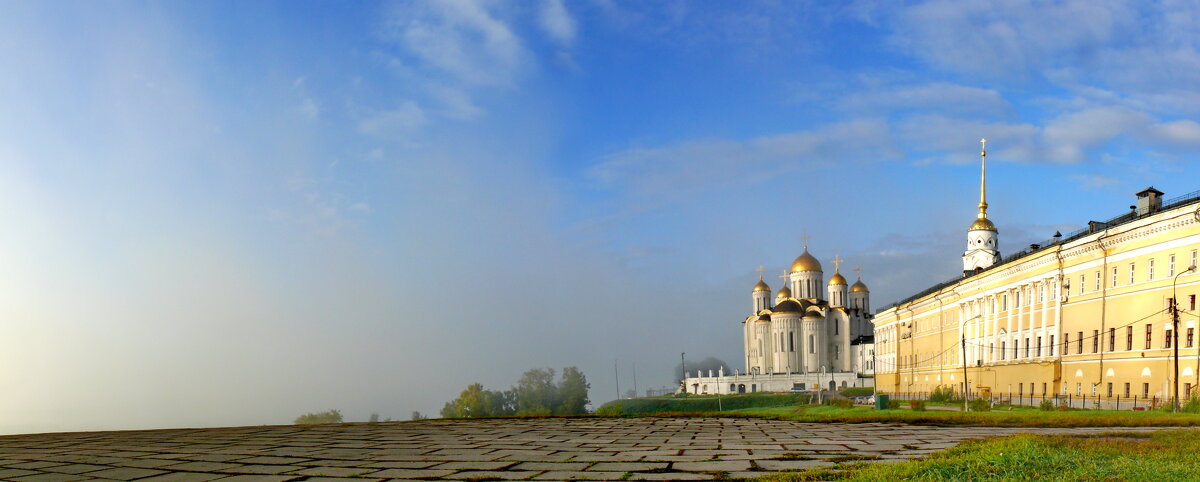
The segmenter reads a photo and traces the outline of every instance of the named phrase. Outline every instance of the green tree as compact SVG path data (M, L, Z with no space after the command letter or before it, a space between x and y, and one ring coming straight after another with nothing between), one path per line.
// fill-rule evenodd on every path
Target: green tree
M424 415L419 411L413 411L411 415L411 420L424 420L428 418L428 417Z
M304 414L298 417L294 420L294 424L311 424L334 423L343 423L343 417L339 410L331 409L324 412L310 413Z
M455 399L446 403L441 411L441 416L447 418L462 418L512 415L511 400L512 396L504 392L485 390L481 384L475 383L470 385Z
M515 406L517 415L544 415L553 413L558 404L558 388L554 380L554 370L549 368L542 369L530 369L524 373L512 391L515 392Z
M590 403L588 392L590 386L585 376L577 367L571 366L563 369L561 381L558 386L558 404L553 413L568 415L583 414L587 412L586 406Z

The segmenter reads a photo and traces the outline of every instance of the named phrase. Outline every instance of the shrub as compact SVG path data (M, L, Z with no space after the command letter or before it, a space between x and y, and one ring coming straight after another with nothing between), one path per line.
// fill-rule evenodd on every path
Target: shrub
M976 398L978 399L971 400L968 405L970 411L990 411L992 407L989 401L981 398Z
M846 397L865 396L870 396L875 393L874 388L870 387L850 387L844 389L840 391L840 394Z
M838 399L830 398L825 400L823 405L846 409L853 408L853 402L847 399Z
M303 414L294 420L294 424L311 424L334 423L343 423L343 417L340 410L333 409L323 412Z
M610 403L602 406L597 410L596 414L603 416L622 416L622 408L620 403Z
M899 409L900 407L900 402L899 400L895 400L889 399L888 403L887 404L887 409Z
M1184 413L1200 413L1200 396L1193 396L1185 402L1181 409Z
M1052 411L1056 409L1053 402L1050 400L1042 400L1038 408L1043 411Z
M924 401L918 400L910 400L910 406L911 410L916 411L925 411L926 409Z
M961 402L962 398L958 396L951 387L938 386L931 391L928 400L931 402Z

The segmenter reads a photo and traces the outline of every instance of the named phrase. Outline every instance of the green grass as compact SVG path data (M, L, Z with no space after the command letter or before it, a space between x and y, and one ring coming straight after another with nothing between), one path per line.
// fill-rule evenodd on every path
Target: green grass
M1028 407L1014 407L1010 410L1000 409L989 412L965 412L930 410L917 412L906 409L882 410L861 406L847 409L825 406L791 406L750 408L712 415L745 416L808 422L828 423L833 422L849 423L892 422L927 425L1025 426L1044 427L1086 427L1175 426L1200 426L1200 415L1194 414L1156 411L1074 410L1062 412L1054 411L1044 411Z
M1200 457L1194 456L1200 449L1200 432L1192 430L1165 430L1151 433L1126 433L1114 432L1087 436L1039 435L1024 434L985 440L969 441L946 451L935 453L922 460L885 464L843 464L835 467L772 474L758 479L771 481L810 480L847 480L856 481L897 480L1200 480Z
M618 400L609 402L596 409L599 415L642 415L668 413L699 413L770 407L792 407L809 401L809 395L801 393L754 393L749 394L723 395L719 397L702 395L692 395L681 397L668 396Z

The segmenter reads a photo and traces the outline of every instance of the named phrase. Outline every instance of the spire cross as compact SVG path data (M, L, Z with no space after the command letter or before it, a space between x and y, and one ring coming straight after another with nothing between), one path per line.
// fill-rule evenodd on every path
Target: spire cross
M981 138L981 178L979 212L978 218L985 219L987 206L986 199L986 138Z
M804 250L807 251L807 242L809 238L807 234L807 230L805 230L803 235L801 237L803 244Z
M782 272L783 274L778 278L784 279L786 280L790 278L789 275L790 274L788 270L786 269L782 270Z
M835 254L835 257L832 262L835 264L835 273L839 272L840 264L841 263L845 261L842 258L841 260L839 255Z
M760 276L760 281L764 280L763 279L763 272L766 270L762 267L764 266L760 264L759 268L754 271L758 271Z
M854 271L856 271L858 276L858 279L861 280L861 274L863 270L861 267L861 266L854 268Z

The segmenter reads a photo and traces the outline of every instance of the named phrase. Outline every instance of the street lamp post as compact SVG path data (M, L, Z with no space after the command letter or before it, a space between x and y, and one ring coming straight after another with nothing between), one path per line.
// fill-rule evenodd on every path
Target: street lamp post
M1172 327L1173 369L1174 373L1173 380L1173 411L1178 412L1180 408L1179 387L1179 316L1178 301L1176 285L1178 278L1184 274L1195 271L1196 267L1193 265L1182 271L1174 277L1172 286L1173 294L1171 301L1170 307L1172 314Z

